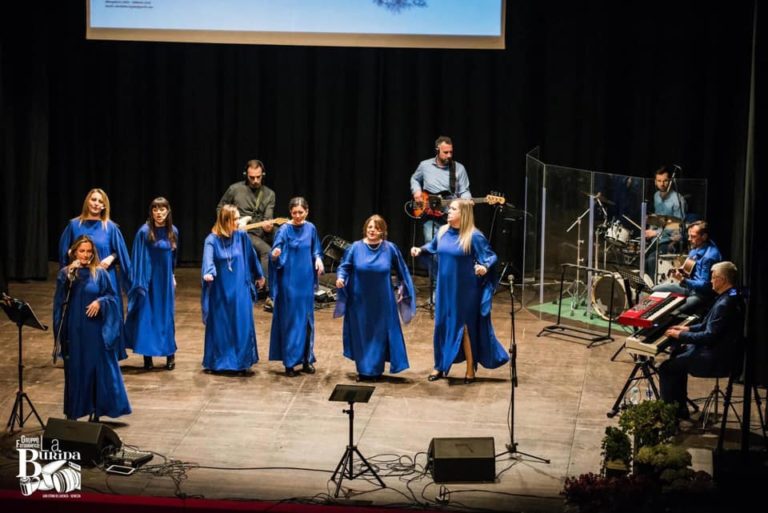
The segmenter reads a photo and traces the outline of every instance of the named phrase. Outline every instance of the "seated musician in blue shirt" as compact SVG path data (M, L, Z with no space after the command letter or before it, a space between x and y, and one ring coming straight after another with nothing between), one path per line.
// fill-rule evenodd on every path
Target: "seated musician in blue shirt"
M653 292L670 292L685 295L687 299L678 312L685 314L693 314L705 308L714 296L710 281L712 265L723 260L720 252L714 242L710 240L708 224L704 221L698 221L691 224L688 228L688 239L691 249L682 268L674 270L671 276L675 282L658 285L653 288Z
M726 261L714 264L711 270L711 286L717 297L712 307L701 322L687 326L673 326L666 330L665 334L680 344L673 352L671 358L663 362L659 367L660 389L662 400L669 403L677 403L678 408L677 415L679 419L689 419L687 407L687 384L688 374L698 377L726 377L741 364L741 357L743 349L742 338L744 319L744 304L738 289L738 271L734 263Z

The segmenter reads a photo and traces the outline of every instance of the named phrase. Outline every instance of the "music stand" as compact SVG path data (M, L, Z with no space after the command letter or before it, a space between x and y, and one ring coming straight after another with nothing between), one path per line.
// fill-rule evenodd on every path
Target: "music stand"
M328 401L345 402L349 403L349 409L341 410L349 416L349 442L344 453L332 474L331 481L337 482L334 497L338 497L342 482L345 477L351 480L369 471L383 488L387 487L380 477L354 444L354 402L367 403L375 389L375 386L351 385L337 384ZM355 452L366 467L355 475L353 468L353 460ZM338 473L339 479L335 481Z
M18 388L12 412L7 423L7 430L12 433L17 421L20 429L23 429L25 422L34 414L42 428L46 426L23 388L23 356L22 329L24 325L45 331L49 328L39 320L27 302L3 294L0 304L9 319L17 325L18 329ZM24 400L31 410L28 414L24 415Z

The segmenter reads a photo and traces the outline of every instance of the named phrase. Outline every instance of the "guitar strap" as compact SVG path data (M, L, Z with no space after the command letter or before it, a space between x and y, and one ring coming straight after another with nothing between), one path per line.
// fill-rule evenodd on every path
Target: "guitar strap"
M452 195L457 195L456 186L456 166L455 161L451 160L449 164L449 189Z
M260 187L255 201L254 214L256 214L256 217L263 217L258 215L258 213L260 209L261 204L261 200L263 193L263 187ZM255 219L255 221L260 221L264 219L262 219Z

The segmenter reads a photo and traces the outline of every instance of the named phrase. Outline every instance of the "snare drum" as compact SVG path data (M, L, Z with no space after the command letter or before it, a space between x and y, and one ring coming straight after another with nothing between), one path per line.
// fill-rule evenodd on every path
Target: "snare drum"
M619 274L599 276L593 280L591 295L591 300L594 311L602 318L606 320L616 320L622 312L628 308L624 283ZM613 301L611 301L611 295L613 292Z
M630 231L621 224L620 221L616 220L606 229L606 238L607 242L619 247L625 247L629 243L631 235Z

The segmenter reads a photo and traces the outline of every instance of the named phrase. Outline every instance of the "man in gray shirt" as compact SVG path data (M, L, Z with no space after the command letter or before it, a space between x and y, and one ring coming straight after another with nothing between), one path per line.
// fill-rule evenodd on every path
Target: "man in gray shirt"
M450 137L440 135L435 142L435 157L421 161L416 170L411 177L410 182L411 191L415 202L422 202L423 192L433 195L440 195L444 198L463 198L470 199L469 181L466 169L462 164L453 160L453 146ZM445 223L443 216L435 217L426 216L423 225L425 243L430 242L436 232L438 226Z
M271 251L271 246L269 242L273 228L274 207L276 198L274 191L262 184L265 173L265 166L261 161L256 159L247 161L243 180L232 184L223 195L217 206L217 213L224 204L231 204L236 206L240 213L242 226L251 223L266 221L262 227L249 230L248 235L258 255L262 267L266 276L267 270L268 258Z

